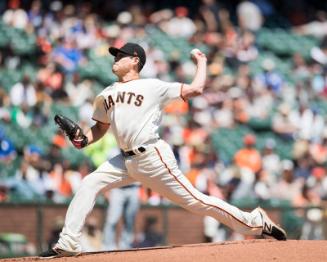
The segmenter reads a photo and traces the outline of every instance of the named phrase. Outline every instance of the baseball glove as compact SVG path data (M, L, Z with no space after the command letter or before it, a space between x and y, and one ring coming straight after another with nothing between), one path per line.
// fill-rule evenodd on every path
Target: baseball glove
M62 115L55 115L54 120L55 122L70 140L75 147L79 149L84 147L88 144L88 140L86 136L84 134L80 126L68 118Z

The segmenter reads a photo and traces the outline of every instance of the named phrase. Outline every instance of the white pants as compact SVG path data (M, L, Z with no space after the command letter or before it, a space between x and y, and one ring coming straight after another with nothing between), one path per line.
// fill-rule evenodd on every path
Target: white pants
M119 155L102 164L99 168L89 175L84 178L82 184L70 204L66 215L65 224L60 236L57 246L66 250L80 252L81 250L80 240L81 233L86 217L93 208L97 194L103 189L107 187L109 189L124 186L137 181L164 196L176 204L194 213L204 216L210 216L234 230L240 233L250 235L261 235L262 231L262 221L260 213L255 209L250 213L242 211L236 207L229 204L220 199L208 196L203 194L193 187L186 177L182 174L178 167L173 153L169 145L161 139L159 141L148 146L146 152L135 156L124 159Z

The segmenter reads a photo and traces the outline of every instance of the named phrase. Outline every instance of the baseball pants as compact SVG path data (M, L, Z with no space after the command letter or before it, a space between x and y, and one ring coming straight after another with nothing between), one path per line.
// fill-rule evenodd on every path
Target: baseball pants
M256 209L251 212L244 212L220 199L206 195L195 189L192 185L179 169L174 155L169 145L163 139L147 146L147 150L143 153L123 159L122 155L118 155L105 162L89 175L84 178L80 187L70 204L66 215L65 224L60 236L57 246L60 248L71 251L82 252L79 240L85 220L87 216L93 208L97 194L103 189L110 189L125 186L138 181L180 206L194 213L204 216L210 216L239 233L250 235L261 235L262 231L262 221L260 213Z

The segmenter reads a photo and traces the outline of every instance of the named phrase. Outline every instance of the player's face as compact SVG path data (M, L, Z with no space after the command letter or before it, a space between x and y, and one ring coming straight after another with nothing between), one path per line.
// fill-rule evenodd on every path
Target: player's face
M130 71L135 66L135 62L138 58L122 53L118 53L115 57L113 66L112 67L112 72L118 76L123 75Z

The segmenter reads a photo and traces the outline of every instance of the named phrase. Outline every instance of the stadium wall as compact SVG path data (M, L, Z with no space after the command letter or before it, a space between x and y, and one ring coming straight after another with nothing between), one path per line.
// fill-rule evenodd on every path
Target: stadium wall
M58 217L64 217L67 209L67 205L46 205L24 204L0 204L0 233L19 233L25 235L30 243L34 244L39 251L42 245L46 245L48 239L51 231ZM203 230L203 218L177 207L163 207L143 206L137 215L136 222L135 233L137 234L142 232L146 217L153 216L157 218L156 230L164 235L164 244L184 244L199 243L204 241ZM105 217L106 208L103 206L96 206L90 215L96 217L101 228L103 228Z

